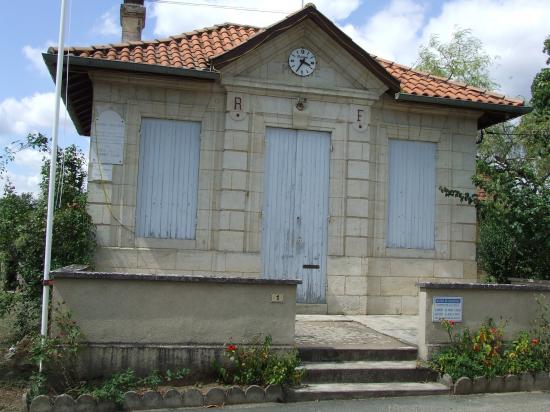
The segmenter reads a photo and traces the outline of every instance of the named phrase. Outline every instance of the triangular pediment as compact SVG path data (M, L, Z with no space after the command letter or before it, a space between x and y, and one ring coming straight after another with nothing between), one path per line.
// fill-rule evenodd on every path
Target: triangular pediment
M220 69L224 83L255 84L267 84L271 87L281 87L304 88L316 90L329 90L347 95L352 92L366 92L374 99L389 89L379 78L356 59L319 26L308 18L283 33L256 46ZM301 76L294 73L289 66L289 56L296 48L306 48L314 54L316 61L315 69L311 75Z

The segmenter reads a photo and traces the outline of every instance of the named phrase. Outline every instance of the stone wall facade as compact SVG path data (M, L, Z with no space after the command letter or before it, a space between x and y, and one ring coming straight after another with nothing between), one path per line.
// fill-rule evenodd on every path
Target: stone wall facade
M113 166L112 182L89 181L90 214L97 225L98 248L94 269L111 271L259 277L261 273L261 238L266 126L331 132L326 304L328 313L365 314L417 314L417 290L415 283L419 280L475 280L477 275L475 256L476 215L473 207L461 205L437 192L435 250L393 249L386 247L388 171L388 138L437 142L437 185L473 190L470 178L474 171L476 126L479 113L396 102L384 93L385 86L342 50L325 33L306 24L271 41L269 48L262 46L223 69L221 81L213 82L98 73L94 75L94 117L103 110L115 110L125 121L124 164ZM198 121L202 123L196 240L145 239L134 236L140 122L143 117ZM318 55L318 66L311 78L290 77L286 63L288 53L298 41ZM304 102L304 111L297 108L297 102Z

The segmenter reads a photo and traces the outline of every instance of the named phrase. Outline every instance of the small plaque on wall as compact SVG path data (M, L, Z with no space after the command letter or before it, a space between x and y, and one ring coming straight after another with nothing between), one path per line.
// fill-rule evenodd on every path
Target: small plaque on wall
M436 296L438 297L433 297L432 314L432 322L438 322L442 320L445 320L457 322L462 322L463 302L463 297L440 297Z
M104 164L123 164L124 140L124 122L118 113L111 110L107 110L100 113L95 120L95 142L93 141L91 147L91 155L92 161Z

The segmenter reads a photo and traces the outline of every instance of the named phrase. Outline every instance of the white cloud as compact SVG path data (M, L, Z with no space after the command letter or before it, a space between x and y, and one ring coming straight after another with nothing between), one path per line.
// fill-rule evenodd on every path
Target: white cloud
M277 11L281 11L285 13L269 13L208 7L200 7L187 5L148 3L148 10L149 16L156 18L154 30L155 35L166 36L226 22L246 24L263 27L274 23L282 19L288 14L295 12L300 8L301 4L298 0L281 0L277 2L270 0L244 0L238 2L238 7L243 8ZM314 3L318 9L331 19L338 21L347 18L360 4L361 0L319 0ZM208 3L217 4L228 4L223 1L212 0Z
M534 76L544 64L545 58L542 52L543 41L550 32L550 8L547 0L456 0L445 4L440 15L435 18L430 19L424 31L426 39L428 33L441 33L443 39L450 37L450 30L454 24L464 28L471 28L473 35L481 39L487 52L491 55L499 55L498 64L492 69L492 74L505 92L511 96L518 95L528 96L530 85Z
M38 167L38 171L35 173L29 170L28 172L21 173L17 173L10 171L6 172L6 177L0 177L0 183L1 187L0 196L3 191L4 185L9 181L15 188L17 193L32 193L35 195L37 195L39 191L39 185L41 180L40 171Z
M53 42L48 42L43 48L37 47L33 47L29 45L25 45L22 49L22 53L28 60L30 64L29 66L40 74L44 75L48 75L48 71L42 57L42 53L46 51L48 47L55 45Z
M41 180L40 173L45 154L30 149L26 149L17 153L13 162L8 165L8 169L5 175L0 176L1 191L8 180L13 185L18 193L32 193L37 194L39 190L39 184Z
M117 8L113 8L108 11L102 14L99 21L92 30L95 33L97 33L103 36L113 36L121 33L120 25L117 20L116 10L118 10Z
M411 65L415 62L420 44L426 44L431 33L439 34L443 41L448 40L455 26L472 29L472 34L482 40L485 50L492 56L499 55L498 63L492 68L491 73L506 94L512 96L522 95L526 97L530 95L530 85L534 76L544 65L545 58L541 51L543 40L549 33L550 10L547 0L451 0L444 3L439 14L427 19L427 10L420 0L392 0L388 7L375 14L362 25L358 26L347 25L343 29L368 51L403 64Z
M31 149L24 149L17 153L14 160L14 165L24 167L36 168L36 166L41 164L45 154Z
M375 14L359 27L349 24L343 27L343 30L368 52L391 60L408 61L414 58L417 50L418 38L425 21L426 7L418 2L411 0L393 0L389 6Z
M20 99L8 98L0 101L0 135L15 135L15 137L23 137L28 133L36 131L44 133L48 133L52 125L54 114L55 95L52 91L48 93L36 93L29 97L24 97ZM68 133L76 133L63 104L60 120L60 131Z

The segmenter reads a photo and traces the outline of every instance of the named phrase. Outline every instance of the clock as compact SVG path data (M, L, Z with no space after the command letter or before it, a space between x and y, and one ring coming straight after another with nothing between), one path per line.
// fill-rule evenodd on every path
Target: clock
M311 75L315 69L316 65L316 59L314 54L309 50L305 48L297 48L290 53L288 62L289 66L293 73L299 76L305 77Z

